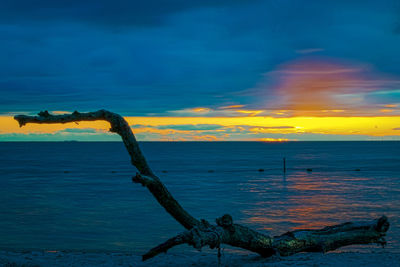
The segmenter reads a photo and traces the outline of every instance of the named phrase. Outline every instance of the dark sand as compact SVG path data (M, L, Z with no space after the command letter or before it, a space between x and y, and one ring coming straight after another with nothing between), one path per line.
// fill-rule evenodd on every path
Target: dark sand
M212 266L246 266L250 267L263 266L324 266L340 267L349 266L361 266L365 267L374 266L387 266L393 267L400 266L400 254L390 252L384 249L373 249L367 253L351 252L334 253L334 252L324 254L320 253L302 253L287 257L273 257L265 259L260 257L255 254L239 254L228 252L224 252L219 262L216 254L200 252L170 253L164 254L144 262L141 261L141 257L137 254L125 253L95 253L73 252L55 252L33 251L20 252L0 251L0 266L21 266L26 267L39 266L43 267L66 266L80 266L84 267L93 266L119 266L123 267L134 266L197 266L201 267Z

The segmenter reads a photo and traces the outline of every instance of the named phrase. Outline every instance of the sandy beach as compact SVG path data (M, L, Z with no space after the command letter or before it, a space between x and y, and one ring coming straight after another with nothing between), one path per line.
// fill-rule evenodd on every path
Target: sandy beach
M275 267L288 266L330 266L334 267L353 266L386 266L391 267L400 266L400 253L392 253L384 249L373 249L367 253L351 252L334 253L334 252L324 254L320 253L302 253L287 257L280 257L262 258L255 254L237 254L224 251L220 261L214 253L203 252L168 253L142 263L140 255L129 253L96 253L52 251L26 251L22 252L8 251L0 251L0 266L15 267L40 267L63 266L67 267L78 266L86 267L93 266L140 266L144 267L157 266L243 266L251 267L262 266L271 266Z

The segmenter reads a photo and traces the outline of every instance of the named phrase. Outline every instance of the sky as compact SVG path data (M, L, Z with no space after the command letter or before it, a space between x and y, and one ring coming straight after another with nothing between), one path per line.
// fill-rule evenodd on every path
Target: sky
M28 125L22 128L11 118L18 114L35 114L44 109L59 115L77 110L82 112L106 109L120 114L126 118L140 141L243 141L400 140L400 0L369 1L347 0L324 1L298 0L149 0L145 1L67 0L49 1L1 0L0 7L0 141L50 141L71 140L94 141L118 141L119 137L107 132L108 125L102 122L56 125Z

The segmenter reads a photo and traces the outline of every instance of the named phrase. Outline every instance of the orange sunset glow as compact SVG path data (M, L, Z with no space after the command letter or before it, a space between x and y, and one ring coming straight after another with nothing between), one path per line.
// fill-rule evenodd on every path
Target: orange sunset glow
M302 58L279 65L265 75L255 88L243 91L244 95L255 95L258 99L246 105L239 103L214 107L200 106L166 111L162 113L139 116L125 116L140 140L153 141L275 141L330 140L400 140L400 105L392 97L399 93L400 80L392 75L380 73L368 65L329 58ZM104 122L82 122L78 124L50 125L30 125L20 129L11 116L0 116L0 140L41 140L40 134L47 134L42 139L69 140L91 140L118 140L107 132L109 126ZM54 114L63 114L67 111L53 111Z
M210 141L221 140L264 141L279 141L302 140L309 135L326 136L339 136L343 139L353 136L361 136L368 140L381 140L385 138L398 139L400 135L399 116L359 117L270 117L250 116L248 117L125 117L129 124L133 126L133 130L138 136L139 140L171 140L192 141L206 140ZM108 123L102 121L59 124L29 124L21 129L18 124L11 116L1 116L0 121L0 135L5 136L10 135L15 136L25 136L45 134L61 135L67 138L71 136L79 139L79 135L89 134L94 137L113 136L107 132L109 127ZM79 129L75 132L71 130L62 132L66 129ZM154 138L145 138L151 136Z

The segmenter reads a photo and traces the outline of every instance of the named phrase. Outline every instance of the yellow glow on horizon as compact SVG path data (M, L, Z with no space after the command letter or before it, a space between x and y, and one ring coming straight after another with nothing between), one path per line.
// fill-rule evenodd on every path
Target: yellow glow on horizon
M241 125L259 127L275 127L278 131L271 129L275 132L283 132L288 133L290 129L278 129L282 126L293 126L292 132L297 133L301 132L326 134L349 135L357 134L375 136L400 135L400 131L393 129L400 127L400 116L363 117L296 117L282 118L254 116L252 117L128 117L126 118L130 124L142 124L152 126L190 124L218 124L224 126L236 126Z
M164 135L173 134L178 131L171 129L155 129L150 127L173 125L217 124L226 127L236 127L239 129L243 126L251 127L250 131L257 133L266 133L299 134L308 133L338 135L357 135L380 136L400 136L400 130L394 130L400 128L400 116L359 117L292 117L282 118L254 116L248 117L124 117L130 125L147 125L134 130L135 133L146 132L157 132ZM99 130L108 130L110 126L107 122L101 121L58 124L28 124L20 128L17 122L10 116L0 116L0 134L15 133L25 134L32 133L53 133L68 128L93 128ZM184 130L185 134L196 131ZM255 135L250 138L254 139ZM179 132L184 132L180 129Z

